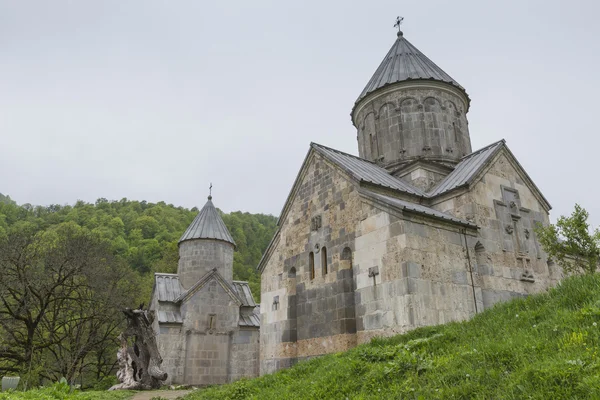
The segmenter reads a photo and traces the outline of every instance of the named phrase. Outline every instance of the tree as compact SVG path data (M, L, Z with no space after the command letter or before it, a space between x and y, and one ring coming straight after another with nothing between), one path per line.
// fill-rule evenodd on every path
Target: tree
M567 273L592 273L596 271L600 260L600 232L598 229L591 231L590 227L587 221L589 215L587 211L579 205L577 203L573 212L570 217L561 216L555 225L551 224L545 227L538 224L535 230L541 245L550 258L556 261L563 269Z
M128 263L130 268L141 275L152 275L152 272L176 272L178 256L178 240L197 214L198 209L187 209L162 202L154 203L124 199L117 201L100 198L94 203L78 201L73 205L51 205L47 207L26 205L20 206L13 201L3 202L0 197L0 237L4 237L13 225L25 222L33 224L40 230L47 230L68 222L75 224L112 243L112 252L115 257ZM256 268L262 254L268 245L276 229L277 218L269 215L234 212L221 215L237 245L233 267L235 280L248 280L256 299L260 299L260 276ZM148 282L149 288L138 288L134 290L138 297L136 304L149 299L142 297L152 288L152 281L144 278Z
M118 378L121 383L113 386L108 390L145 390L156 389L161 386L161 382L167 379L168 375L161 369L162 359L159 353L152 324L154 320L154 313L140 309L134 310L126 309L122 311L127 318L127 328L119 337L122 344L117 356L119 364Z
M11 204L17 204L7 195L3 195L1 192L0 195L0 203Z
M11 227L7 235L0 239L0 348L0 374L10 372L26 375L30 384L38 384L42 378L56 380L63 376L71 382L78 376L86 372L98 375L96 360L109 349L113 354L116 349L114 339L123 323L118 311L135 301L134 279L132 271L112 254L110 243L95 236L88 230L73 223L66 223L44 231L29 223L21 223ZM104 366L104 373L109 373L113 369L113 365Z

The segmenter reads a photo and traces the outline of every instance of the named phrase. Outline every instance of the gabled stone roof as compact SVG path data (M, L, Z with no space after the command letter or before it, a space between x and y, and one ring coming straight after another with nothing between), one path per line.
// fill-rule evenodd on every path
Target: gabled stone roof
M207 202L181 237L179 243L187 240L202 239L213 239L228 242L235 246L235 243L231 235L225 225L222 219L212 202L212 196L209 196Z
M187 291L181 286L178 274L155 273L155 280L152 292L151 299L155 296L159 302L173 303L176 305L185 301L212 279L215 279L240 307L239 326L250 327L260 327L260 318L258 314L259 307L254 300L248 282L242 281L234 281L230 284L220 275L215 268L206 274L195 284ZM158 305L157 314L159 323L183 323L182 317L180 311L176 310L162 310Z
M431 197L436 196L464 185L468 184L487 163L500 149L505 144L505 140L500 140L463 157L451 173L446 176L432 191L427 194Z
M464 88L413 45L400 33L397 39L356 101L356 104L369 94L388 85L404 81L415 80L430 80L444 82L454 86L466 93Z
M271 249L275 246L279 239L279 230L293 198L297 187L308 164L311 154L317 153L346 172L349 176L359 182L390 189L394 192L405 194L410 201L399 199L395 197L379 195L390 199L379 199L389 202L393 200L396 206L404 210L422 214L460 224L464 226L475 227L471 222L459 219L426 206L432 203L436 198L454 190L472 185L497 154L503 149L521 173L526 184L528 184L542 204L550 211L551 206L506 145L504 140L500 140L463 157L454 169L435 187L428 192L424 192L405 181L392 175L385 169L370 161L315 143L311 143L310 148L287 198L277 223L279 227L264 253L257 267L261 271L266 261L270 256ZM368 188L369 185L359 185Z
M343 170L360 183L366 183L414 196L416 200L420 198L427 201L458 188L472 184L479 174L489 163L500 150L505 149L531 184L533 189L538 192L543 202L548 203L507 147L504 138L463 157L453 170L433 188L429 191L425 192L405 181L392 175L385 169L370 161L315 143L311 143L311 148L319 154Z
M183 320L180 312L178 311L168 311L158 310L157 313L158 318L158 322L162 324L166 323L171 324L182 324Z
M151 299L156 295L158 301L174 303L175 301L184 291L180 284L178 274L155 273L155 280L152 292ZM156 311L158 322L162 324L179 324L183 323L182 317L179 310L162 310L160 306L158 306Z
M158 299L158 301L169 302L173 302L179 297L180 297L185 290L181 286L178 275L176 274L159 273L155 273L155 288Z
M552 208L550 204L508 147L504 139L502 139L463 157L451 173L438 183L438 185L425 195L432 199L443 195L456 189L474 184L488 165L492 162L496 155L503 151L519 173L520 173L525 184L528 185L543 206L549 211Z
M233 281L232 286L234 290L238 296L242 301L242 306L251 307L256 307L257 305L254 300L249 286L248 282L244 281Z
M245 327L260 327L259 307L257 306L248 312L240 311L240 319L238 325Z
M222 286L222 287L232 299L240 306L244 304L230 283L225 279L221 275L216 268L214 268L203 276L193 285L186 291L176 298L174 302L179 303L186 301L209 282L214 279L218 283Z
M326 158L339 166L360 182L365 182L419 196L423 196L424 192L408 183L389 174L387 170L370 161L315 143L311 143L311 147Z

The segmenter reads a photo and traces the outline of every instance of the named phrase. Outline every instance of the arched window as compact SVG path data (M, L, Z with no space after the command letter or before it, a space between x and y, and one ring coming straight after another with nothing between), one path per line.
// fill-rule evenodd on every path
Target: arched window
M455 122L452 123L453 131L454 141L455 143L459 143L459 135L457 131L456 124Z
M296 278L296 269L297 268L293 267L289 270L288 274L288 278Z
M309 264L310 278L311 280L315 278L315 274L314 259L314 253L312 252L310 252L309 257Z
M323 247L321 251L321 259L322 271L323 275L327 275L328 271L327 258L327 251L326 247Z
M484 245L480 242L478 241L475 246L476 268L477 273L480 274L487 275L487 268L486 263L487 265L485 249Z
M352 269L352 251L349 247L345 247L342 251L340 255L339 270Z
M352 259L352 251L349 247L345 247L342 252L341 255L341 260L346 261L351 261Z
M375 140L372 134L369 135L370 139L370 144L371 156L373 159L377 158L378 153L378 149L376 147L376 137Z

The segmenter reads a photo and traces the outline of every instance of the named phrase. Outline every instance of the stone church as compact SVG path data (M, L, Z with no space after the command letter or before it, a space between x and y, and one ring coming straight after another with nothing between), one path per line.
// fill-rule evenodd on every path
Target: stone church
M398 32L397 39L354 104L350 115L357 130L358 157L312 142L282 210L275 235L258 267L262 275L260 318L260 373L265 374L287 367L302 359L322 354L347 350L376 336L397 334L422 326L467 319L501 301L541 291L560 280L561 273L540 248L534 230L536 224L548 224L551 206L503 140L472 152L467 116L471 101L465 89Z
M156 273L149 309L155 312L154 328L160 353L163 359L162 369L169 374L167 384L203 385L228 383L243 377L256 377L259 372L258 356L259 350L259 323L258 307L254 300L247 282L233 281L233 257L235 243L209 196L208 200L179 241L179 261L177 274Z

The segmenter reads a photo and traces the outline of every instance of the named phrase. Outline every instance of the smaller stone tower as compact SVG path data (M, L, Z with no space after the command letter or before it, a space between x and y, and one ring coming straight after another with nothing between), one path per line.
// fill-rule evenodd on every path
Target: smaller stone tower
M231 283L233 279L233 255L235 247L235 243L218 212L212 202L212 196L209 196L207 202L179 240L179 256L178 273L181 284L186 290L199 281L206 273L215 268L227 282Z
M471 146L466 115L469 108L470 101L465 89L408 41L400 30L395 42L355 103L351 114L353 123L357 130L357 137L360 157L377 163L394 175L407 164L412 161L419 160L442 167L454 167L463 156L471 153Z
M254 377L258 375L259 341L259 331L260 323L258 306L255 302L247 282L233 280L232 267L235 244L210 196L207 202L189 226L179 241L179 261L177 274L156 273L149 309L155 312L154 328L160 353L163 359L163 367L169 376L167 383L201 386L232 382L243 377Z

